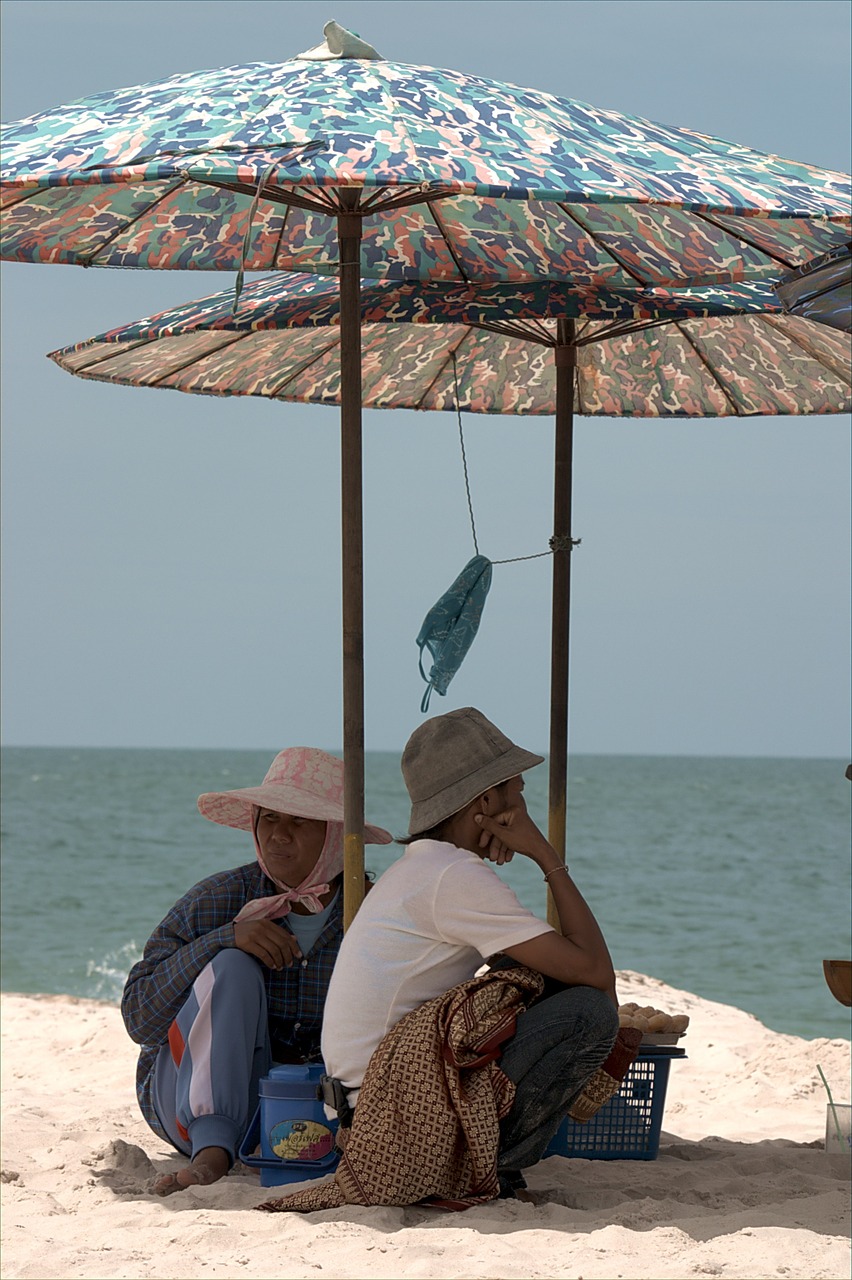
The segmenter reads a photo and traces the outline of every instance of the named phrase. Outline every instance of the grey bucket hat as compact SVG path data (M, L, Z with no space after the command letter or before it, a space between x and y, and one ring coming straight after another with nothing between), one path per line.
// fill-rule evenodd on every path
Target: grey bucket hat
M483 792L543 762L544 758L518 747L480 712L473 707L465 707L428 720L414 731L404 749L401 765L405 782L412 804L409 828L410 836L427 831L459 811Z

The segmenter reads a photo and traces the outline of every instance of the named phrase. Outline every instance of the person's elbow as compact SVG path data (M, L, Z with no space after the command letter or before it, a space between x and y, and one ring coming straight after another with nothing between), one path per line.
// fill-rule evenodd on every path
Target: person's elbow
M559 934L551 932L505 950L507 955L518 962L568 986L587 986L608 993L614 988L615 974L609 954L596 948L587 950Z
M143 1004L132 987L126 987L121 1002L121 1014L127 1034L133 1042L140 1045L149 1044L156 1041L156 1029L153 1021L150 1017L146 1018Z
M584 984L602 991L608 994L615 988L615 973L612 962L608 959L598 963Z
M614 988L615 976L612 964L608 957L595 957L581 952L581 956L566 956L561 967L562 972L558 974L548 974L567 985L582 985L608 993Z

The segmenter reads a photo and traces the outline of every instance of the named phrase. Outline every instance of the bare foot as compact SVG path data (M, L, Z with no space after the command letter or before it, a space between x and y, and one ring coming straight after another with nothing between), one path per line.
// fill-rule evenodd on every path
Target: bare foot
M150 1187L152 1193L159 1196L166 1196L192 1186L211 1184L226 1175L230 1166L230 1157L226 1150L216 1147L203 1148L194 1156L190 1164L176 1173L163 1175L155 1180Z

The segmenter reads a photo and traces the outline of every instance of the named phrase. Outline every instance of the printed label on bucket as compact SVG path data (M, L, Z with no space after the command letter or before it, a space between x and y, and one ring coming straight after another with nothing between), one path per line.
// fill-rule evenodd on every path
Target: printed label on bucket
M300 1161L319 1160L325 1157L334 1150L335 1139L330 1127L316 1121L300 1119L279 1121L269 1130L269 1145L274 1154L283 1160L296 1160Z

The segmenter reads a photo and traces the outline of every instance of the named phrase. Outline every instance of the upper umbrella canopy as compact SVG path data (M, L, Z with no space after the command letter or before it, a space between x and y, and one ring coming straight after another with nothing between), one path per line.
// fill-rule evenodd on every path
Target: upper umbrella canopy
M157 83L104 93L12 123L3 133L4 259L166 269L338 271L337 212L356 207L364 217L361 272L368 277L519 282L537 279L570 280L580 286L696 286L733 280L770 280L849 239L849 183L846 176L763 154L736 144L464 73L390 62L334 24L326 25L327 44L281 64L260 63L178 75Z

